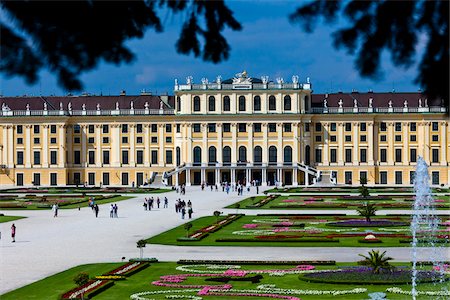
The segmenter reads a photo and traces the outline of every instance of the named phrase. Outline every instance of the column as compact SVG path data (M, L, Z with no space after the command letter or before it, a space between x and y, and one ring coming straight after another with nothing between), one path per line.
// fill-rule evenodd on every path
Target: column
M425 122L424 125L424 159L429 163L431 162L430 151L430 136L429 138L430 132L430 122Z
M283 155L284 151L283 146L283 123L277 123L277 134L278 138L277 145L278 150L277 151L277 164L278 166L283 165L284 158ZM280 181L279 177L278 180L279 181Z
M293 168L292 173L293 171L293 186L298 186L298 170L297 168Z
M164 138L164 130L165 124L159 123L158 126L158 138L159 148L158 153L159 151L158 164L159 166L163 166L165 165L164 161L164 147L165 143Z
M263 139L262 155L262 159L263 165L268 165L268 123L262 123ZM267 182L267 180L264 180L262 181Z
M340 166L344 165L344 133L343 129L344 123L342 122L338 122L338 164ZM307 174L306 175L307 177Z
M206 172L204 168L201 168L201 183L205 182L205 174Z
M41 142L42 148L42 167L47 168L48 168L48 129L49 125L48 124L44 124L42 127L42 138Z
M368 164L372 166L374 165L374 151L378 148L375 148L374 141L374 124L373 122L369 122L367 123L368 133L368 148L367 152L368 156Z
M192 123L187 123L186 126L187 145L187 148L185 153L187 153L187 161L190 165L191 164L193 163L192 154L193 156L192 137L192 127L191 129Z
M175 176L175 187L178 187L179 185L179 174L177 171L174 176Z
M218 185L220 185L220 169L216 167L215 172L215 183Z
M130 148L129 154L130 158L129 160L129 164L131 167L135 167L135 156L136 152L135 145L135 129L136 125L134 124L129 124L130 136L129 142Z
M449 147L447 144L447 123L446 121L442 121L441 124L441 150L442 148L441 156L441 160L440 164L443 166L447 166L447 152Z
M186 171L186 186L191 186L190 173L190 168L187 167L185 173Z
M279 168L277 170L277 181L278 181L281 186L283 182L282 174L282 170L283 169Z
M410 160L409 156L408 137L408 128L409 124L408 122L404 122L402 123L403 131L402 142L403 142L402 164L404 165L408 165Z
M359 122L354 122L352 123L353 127L353 138L352 136L353 144L353 151L352 155L353 165L359 165L359 142L359 137L358 132L359 126Z
M201 124L202 136L202 148L201 146L202 152L202 162L201 160L202 165L207 165L209 161L208 148L208 141L207 137L208 131L208 125L207 123L203 123Z
M222 160L223 153L222 155L223 145L223 141L222 132L223 128L222 127L222 123L218 123L216 127L217 129L217 161L222 164L223 164L223 158Z
M253 163L253 147L254 149L253 140L253 124L251 123L247 123L248 138L248 142L247 161L251 163ZM248 176L247 178L249 178Z
M394 122L387 122L388 130L388 138L387 136L388 141L387 158L389 167L394 165Z
M297 166L297 165L299 161L298 148L299 150L298 142L299 144L299 128L298 130L299 123L296 122L292 123L292 124L294 132L294 136L293 151L293 164ZM297 181L296 179L295 181Z
M26 168L30 168L32 163L31 158L31 150L32 152L31 145L31 139L32 139L31 135L31 131L32 125L25 125L25 166ZM5 165L7 162L7 155L6 157L7 152L7 148L5 147L4 146L4 151L3 156L4 154L4 159ZM6 128L7 127L3 126L3 130L4 134L3 135L5 141L6 135Z
M14 126L10 125L8 125L8 137L7 141L8 147L8 168L12 169L13 167L14 169L14 153L15 155L14 146Z
M323 165L328 166L329 164L329 133L328 135L329 129L329 124L328 122L324 122L323 125L324 134L323 136L324 140L323 149Z
M266 168L262 168L262 177L261 182L262 180L261 185L263 186L267 186L267 170Z
M309 186L309 174L306 172L304 172L305 180L305 186Z
M102 161L102 139L101 135L102 125L100 124L96 124L95 126L95 130L96 138L95 136L96 146L96 150L95 155L96 153L96 158L95 163L96 161L96 167L101 167L103 162Z
M231 139L232 141L231 152L231 159L232 165L236 165L237 161L237 123L231 123L231 131L232 135ZM232 181L234 182L233 179Z
M231 182L234 183L236 182L236 169L232 168L231 171Z
M418 132L418 137L417 135L418 141L418 156L424 157L424 153L425 143L424 139L425 133L425 123L423 122L418 122L418 127L419 125Z
M246 180L247 182L251 182L252 178L251 180L251 170L247 168L246 171Z
M87 157L86 148L87 148L86 137L87 126L86 125L82 125L80 126L81 136L81 166L84 167L86 166Z
M111 129L111 137L110 141L111 145L111 158L112 158L111 162L111 166L114 167L120 167L121 162L120 155L120 146L121 142L120 137L120 125L118 124L112 124ZM115 180L114 177L111 179Z
M72 125L68 125L66 126L67 132L67 141L66 145L67 151L67 158L66 162L70 168L71 167L73 166L73 127Z

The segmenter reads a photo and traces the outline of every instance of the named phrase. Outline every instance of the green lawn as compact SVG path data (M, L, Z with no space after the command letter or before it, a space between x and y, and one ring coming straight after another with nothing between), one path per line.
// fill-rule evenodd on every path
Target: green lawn
M383 219L399 222L403 222L406 226L348 227L334 227L326 223L351 219L363 220L358 216L341 216L337 217L329 216L276 216L244 216L221 228L198 241L177 241L177 238L186 237L186 231L182 225L148 239L147 242L153 244L159 244L189 246L268 246L275 247L279 246L302 247L410 247L409 242L400 243L400 241L407 240L410 233L410 218L405 216L376 216L371 219L375 221ZM191 234L216 222L216 218L212 216L197 219L192 222L193 226L190 231ZM372 244L358 242L371 232L377 237L383 242ZM296 223L291 227L280 223L292 221ZM298 227L300 223L305 224L305 228ZM441 230L446 229L441 226Z
M0 223L8 222L13 221L24 218L26 217L18 216L0 216Z
M319 188L315 187L309 187L307 188L303 187L283 188L285 187L273 188L265 191L264 193L310 193L314 192L333 193L358 193L358 186L350 187L341 187L337 186L332 188L324 187ZM376 187L369 187L369 192L372 193L414 193L414 189L411 187L401 187L397 188L389 187L382 187L378 186ZM446 188L432 188L432 193L449 193L450 189Z
M234 291L245 290L250 290L260 293L265 292L257 287L263 284L271 284L282 289L294 289L323 291L334 290L351 290L357 288L367 288L363 293L334 296L330 295L292 295L305 300L338 299L369 299L368 293L377 292L384 292L393 285L338 284L314 283L301 281L298 274L288 274L281 276L270 276L266 272L259 283L253 283L246 281L229 281ZM80 272L86 272L92 276L99 275L118 267L120 263L94 264L79 266L54 275L1 296L1 300L16 300L41 299L56 300L62 294L75 286L72 280L74 276ZM153 263L147 268L121 281L116 281L113 286L94 297L94 299L101 300L130 299L131 294L146 291L165 291L169 290L184 291L182 287L159 287L152 284L153 281L160 280L160 275L191 274L175 269L178 265L174 263ZM240 270L278 270L295 268L295 265L242 265ZM209 277L189 277L184 281L176 283L180 285L192 284L199 285L217 285L222 283L208 281L204 280ZM215 296L214 296L203 296L203 299L219 300L228 299L243 299L247 300L268 299L264 297ZM419 290L435 290L445 285L448 291L449 286L447 282L436 286L432 284L423 284L419 286ZM316 269L327 270L342 266L355 266L355 263L338 263L337 266L316 266ZM410 299L410 296L387 293L388 300ZM166 295L176 295L195 296L197 291L180 293L172 292ZM163 293L146 297L158 300L167 299ZM403 284L394 286L410 291L410 285ZM419 296L419 300L427 300L436 299L436 297L429 297ZM184 266L196 270L206 270L205 267ZM250 273L245 276L247 277L256 275ZM398 266L407 264L393 263ZM229 268L220 269L223 272ZM219 269L211 269L211 271L218 271Z

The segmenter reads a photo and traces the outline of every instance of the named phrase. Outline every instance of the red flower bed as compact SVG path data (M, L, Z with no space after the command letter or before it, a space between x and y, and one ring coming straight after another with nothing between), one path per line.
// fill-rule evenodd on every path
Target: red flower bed
M95 294L96 294L113 285L114 283L113 281L107 280L90 280L89 282L84 285L81 286L73 289L66 293L61 296L61 299L81 299L83 294L84 299L88 299Z

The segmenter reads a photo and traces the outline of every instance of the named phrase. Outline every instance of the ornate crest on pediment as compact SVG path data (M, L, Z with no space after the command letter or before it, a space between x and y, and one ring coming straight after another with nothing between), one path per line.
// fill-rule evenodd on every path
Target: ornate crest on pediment
M252 78L248 77L248 75L246 71L244 70L243 72L235 74L235 76L233 79L233 84L251 84L252 82Z

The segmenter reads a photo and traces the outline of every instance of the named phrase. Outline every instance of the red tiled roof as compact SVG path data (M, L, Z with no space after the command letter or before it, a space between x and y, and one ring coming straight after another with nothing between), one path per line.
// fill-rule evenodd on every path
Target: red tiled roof
M324 99L327 99L327 107L339 107L339 100L342 99L343 107L354 107L354 99L356 99L359 107L369 107L369 99L372 98L372 107L388 107L390 99L392 102L392 107L404 107L404 102L406 99L408 103L408 107L419 107L419 99L421 99L422 105L425 108L425 100L426 98L428 106L441 106L441 99L427 99L426 95L416 92L396 93L398 92L376 93L371 92L365 93L360 93L356 92L348 93L341 93L322 94L312 94L312 107L323 107L324 103Z
M0 107L4 103L12 110L26 110L26 105L29 104L31 110L43 110L44 102L47 102L47 110L59 110L60 104L62 102L64 110L68 110L68 103L71 102L73 110L81 110L83 104L86 104L86 110L96 110L97 104L100 104L100 108L103 110L110 110L115 109L117 101L119 104L119 109L130 109L131 100L133 103L134 109L143 109L146 101L149 105L149 109L159 109L160 107L161 96L147 95L138 95L131 96L53 96L31 97L0 97ZM169 105L163 104L164 109L170 108L174 108L174 96L167 96Z

